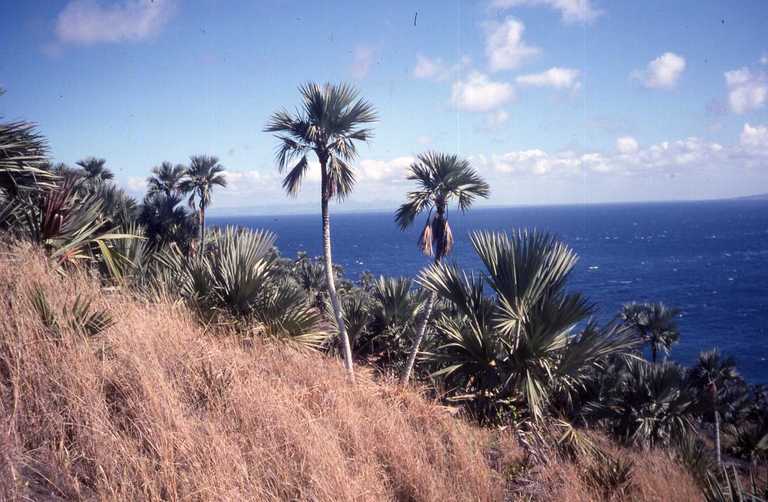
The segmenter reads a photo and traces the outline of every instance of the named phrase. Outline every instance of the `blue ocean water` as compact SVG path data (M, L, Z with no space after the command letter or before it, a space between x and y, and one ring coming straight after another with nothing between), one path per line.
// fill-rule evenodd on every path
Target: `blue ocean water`
M736 201L531 207L476 209L465 215L449 214L456 242L452 260L465 268L479 270L481 266L468 241L468 233L476 229L502 230L533 228L555 233L579 253L580 259L570 282L570 288L584 292L599 306L598 318L611 319L624 303L635 301L660 301L681 309L681 340L672 350L672 359L688 364L692 363L700 351L715 347L735 357L740 373L753 383L768 383L768 201L744 200ZM428 261L415 248L422 221L406 232L398 231L391 213L332 214L333 255L335 261L344 267L347 277L355 279L366 270L378 275L414 276ZM284 256L293 257L300 250L317 257L322 253L319 215L210 217L211 225L232 224L272 230L278 235L277 245Z

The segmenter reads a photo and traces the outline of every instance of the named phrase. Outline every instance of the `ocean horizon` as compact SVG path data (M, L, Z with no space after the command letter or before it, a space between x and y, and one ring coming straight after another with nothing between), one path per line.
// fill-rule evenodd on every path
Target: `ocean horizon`
M448 214L456 241L454 252L448 260L468 270L480 273L482 266L469 244L469 232L477 230L506 231L521 228L535 229L555 234L578 253L579 261L571 277L568 289L581 291L597 305L596 319L604 323L615 317L623 304L635 301L658 301L680 309L680 342L673 347L670 358L686 365L693 363L700 351L716 348L736 358L740 373L751 383L768 383L768 290L764 286L768 281L768 200L732 199L713 201L582 204L478 208L464 214L454 211ZM430 261L418 252L416 243L424 221L418 220L404 233L394 223L393 211L331 213L334 261L343 267L347 278L357 281L363 272L379 275L415 277ZM281 256L292 258L300 251L318 257L322 251L319 214L293 214L287 215L215 216L208 219L212 226L236 225L251 228L262 228L275 232Z

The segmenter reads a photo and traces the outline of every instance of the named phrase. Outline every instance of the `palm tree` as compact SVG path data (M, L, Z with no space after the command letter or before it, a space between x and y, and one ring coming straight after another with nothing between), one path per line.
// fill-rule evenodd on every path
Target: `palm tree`
M693 385L701 391L705 391L705 395L710 405L714 420L715 432L716 454L718 466L721 464L720 417L720 398L729 383L740 378L735 366L735 360L731 357L723 357L716 349L714 350L700 353L699 358L695 366L691 369L689 377Z
M460 210L464 212L469 208L476 197L488 198L489 194L489 186L471 167L468 161L455 155L435 152L428 152L419 155L416 162L411 165L408 179L417 181L419 190L407 193L408 201L401 206L396 213L395 219L401 230L407 229L421 212L428 211L427 221L419 239L419 247L426 256L434 256L434 263L438 264L453 249L453 238L447 215L448 206L452 199L456 199ZM401 384L406 385L409 379L436 300L436 293L430 293L407 363L401 375Z
M51 188L55 177L47 170L47 145L45 140L35 129L33 124L25 122L11 122L9 123L0 123L0 192L6 192L12 196L18 195L22 190L36 190L40 188Z
M333 197L340 201L350 194L355 182L355 175L349 163L357 157L356 141L368 141L372 136L372 131L360 125L374 122L377 118L373 106L362 98L358 98L358 93L352 86L345 84L340 85L308 83L299 87L304 106L292 114L285 110L273 114L265 128L265 132L274 132L279 142L276 158L280 171L288 170L283 182L283 187L289 195L296 195L309 166L308 155L314 152L320 164L321 187L322 234L327 287L343 348L345 365L350 380L354 381L351 348L344 321L343 310L335 287L331 247L329 203Z
M198 210L200 231L201 251L205 248L205 209L211 204L213 186L227 187L227 182L223 173L224 167L220 165L217 156L196 155L191 157L191 161L184 178L179 185L179 190L185 194L190 194L188 201L190 208Z
M114 175L105 165L107 160L90 157L79 161L76 164L82 168L84 172L84 178L87 184L91 186L95 186L102 182L114 179Z
M446 341L427 357L440 367L433 375L443 377L450 388L461 394L454 398L474 403L481 413L488 414L510 405L523 404L534 420L539 421L543 416L554 393L573 396L582 388L595 369L604 365L609 356L628 352L637 342L626 335L629 329L611 325L600 329L591 322L580 334L573 333L573 327L588 318L593 311L593 305L580 294L565 291L567 279L577 260L576 253L552 236L535 232L519 231L512 234L477 232L471 235L471 242L485 269L485 275L475 276L443 263L434 264L419 274L418 283L451 303L457 312L455 316L442 315L436 322L436 330Z
M179 195L180 184L186 172L186 167L180 164L174 166L169 162L162 162L160 166L156 166L152 168L153 175L147 178L148 194L163 193L167 196L175 195Z
M652 356L652 362L656 363L658 351L663 351L666 355L670 352L672 345L679 340L679 330L675 319L681 314L679 309L666 307L663 303L645 303L641 304L633 303L624 306L620 316L625 324L634 328L644 342L650 344Z

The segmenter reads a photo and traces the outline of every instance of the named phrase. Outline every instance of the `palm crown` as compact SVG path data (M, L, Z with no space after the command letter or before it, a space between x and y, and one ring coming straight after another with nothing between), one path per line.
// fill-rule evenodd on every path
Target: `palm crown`
M441 258L449 253L453 246L453 236L446 216L447 207L452 199L456 199L459 209L463 212L469 208L477 197L488 198L490 191L489 186L471 167L468 161L455 155L435 152L421 153L410 167L409 180L417 181L419 189L408 193L408 201L401 206L396 213L395 219L401 229L406 229L412 224L417 215L425 211L429 211L429 215L419 241L419 245L425 255Z
M111 180L114 178L114 174L109 169L105 167L106 161L105 159L99 159L94 157L91 157L78 161L77 165L84 169L86 181L96 183L103 181Z
M152 170L153 175L147 178L148 194L163 193L168 196L179 193L181 182L186 172L186 167L180 164L175 166L168 162L164 162L159 166L155 166Z
M681 313L678 309L668 307L661 303L650 303L639 304L633 303L624 306L621 316L625 323L635 329L641 338L651 346L652 362L656 362L658 352L662 351L668 355L672 346L679 338L679 330L675 318Z
M179 184L179 190L184 193L190 193L188 201L191 208L195 209L198 207L203 211L210 205L212 196L212 188L215 186L227 187L227 182L223 173L224 169L219 163L218 158L213 156L199 155L191 157L191 162L183 180Z
M355 181L355 176L349 164L357 155L356 141L368 141L372 136L372 130L360 125L373 122L377 119L373 106L359 96L354 88L346 84L339 85L308 83L299 88L303 101L302 108L293 114L284 110L273 114L265 128L265 132L275 132L280 142L277 150L276 159L281 172L288 170L282 185L291 196L297 194L309 165L307 156L311 151L316 154L321 165L321 180L324 199L335 197L342 199L350 193Z

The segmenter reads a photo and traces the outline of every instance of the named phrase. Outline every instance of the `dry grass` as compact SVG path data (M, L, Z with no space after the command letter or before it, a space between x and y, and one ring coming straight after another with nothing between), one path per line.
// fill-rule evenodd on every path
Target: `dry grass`
M0 436L0 500L411 500L415 501L502 500L509 497L525 455L509 436L471 426L410 390L405 392L362 371L357 385L348 385L339 361L315 354L303 354L272 344L254 343L249 346L201 328L183 307L170 304L145 304L119 292L106 293L84 272L58 276L33 249L17 247L0 252ZM59 340L47 334L27 295L35 284L41 284L55 310L71 303L79 292L113 314L117 324L98 337L88 339L66 329ZM637 485L633 500L687 500L694 489L690 478L660 454L637 456ZM519 496L585 500L600 499L580 478L577 466L565 463L527 470L537 488Z

